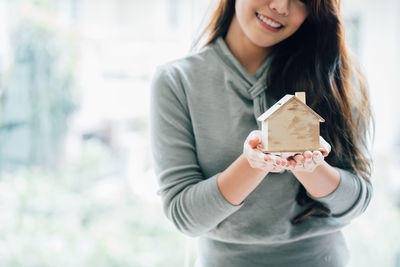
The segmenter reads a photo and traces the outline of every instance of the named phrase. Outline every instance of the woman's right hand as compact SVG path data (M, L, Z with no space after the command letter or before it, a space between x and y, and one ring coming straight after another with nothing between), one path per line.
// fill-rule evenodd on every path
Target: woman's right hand
M243 152L244 155L247 159L251 167L261 169L267 172L273 172L278 173L283 171L288 163L287 160L280 157L272 154L265 154L257 148L262 147L262 132L259 130L254 130L249 134L244 143Z

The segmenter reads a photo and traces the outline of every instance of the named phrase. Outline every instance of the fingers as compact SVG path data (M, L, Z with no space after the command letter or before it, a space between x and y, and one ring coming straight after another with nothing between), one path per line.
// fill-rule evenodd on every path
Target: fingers
M268 155L264 157L264 161L265 167L267 171L273 171L275 166L276 166L275 162L272 158L272 157Z
M304 155L300 154L298 154L293 157L293 159L294 159L291 165L291 169L293 170L297 170L305 168L304 167L305 158Z
M313 159L312 155L313 155L311 151L305 151L303 154L305 158L304 164L303 164L305 169L309 170L313 169Z
M319 151L314 151L313 154L313 158L314 164L318 165L322 163L324 161L324 157L322 153Z
M270 155L266 155L265 157L264 155L264 161L268 162L266 163L274 164L272 157Z
M284 170L299 170L311 172L314 171L317 166L324 162L324 158L323 154L319 151L306 151L302 154L297 154L293 156L286 159L282 157L282 153L281 156L270 154L264 155L265 167L269 169L269 171L276 172L280 172Z
M265 154L257 150L252 150L251 153L252 162L253 162L252 166L263 169L269 172L281 172L285 170L299 170L312 172L319 165L324 162L324 158L323 154L319 151L306 151L302 154L297 154L287 159L282 157L282 153L281 156L272 154Z
M264 160L274 165L279 166L285 166L287 162L287 160L281 158L281 157L271 154L269 154L264 157Z
M262 142L256 137L255 139L252 139L248 142L251 148L253 149L257 148L258 144Z
M282 172L284 171L287 164L287 160L283 159L280 157L276 155L270 154L268 154L264 156L264 160L267 168L269 172Z
M296 170L313 171L316 167L324 162L324 158L330 153L331 147L321 136L320 139L320 146L325 149L322 151L306 151L302 153L290 152L285 152L273 154L264 154L259 149L262 145L262 133L258 129L250 133L244 145L244 154L253 168L259 168L269 172L280 172L286 170Z
M274 165L270 171L271 172L281 172L285 170L285 167L281 165Z
M312 152L310 151L305 151L303 154L306 160L306 161L312 158Z
M289 162L289 166L287 167L291 168L295 168L297 164L297 161L295 160L290 160Z
M299 163L304 163L305 159L305 157L301 154L296 155L294 156L294 160Z
M299 153L296 152L281 152L280 155L281 157L287 159L292 157L296 155L297 154Z
M251 148L254 149L261 144L262 144L262 132L259 130L254 130L249 134L247 138L246 143L248 143Z
M264 168L264 158L263 160L264 155L262 152L257 149L255 149L260 139L256 138L251 138L253 133L251 133L247 139L244 144L243 154L244 154L248 161L250 166L253 168Z
M286 169L293 170L296 168L297 162L293 159L289 160L288 160L286 167L285 165Z
M326 142L324 138L320 136L320 145L324 150L322 152L323 157L327 157L330 152L331 152L331 148L330 144Z
M248 136L246 139L244 143L243 150L245 154L249 154L250 152L251 151L257 147L257 146L261 141L261 136L259 136L261 132L259 133L256 131L252 131Z
M255 130L250 133L246 140L244 144L243 153L252 168L258 168L270 172L279 172L283 170L287 164L287 160L273 154L268 154L266 155L256 148L262 147L262 134L260 130Z
M248 149L245 156L246 156L252 168L257 168L262 169L269 172L275 170L281 164L281 160L276 156L271 154L267 154L267 155L256 149Z
M311 172L315 170L316 167L324 162L324 158L323 154L319 151L312 151L314 152L309 151L305 151L302 155L297 155L293 158L296 160L297 164L294 170L300 170L307 171Z

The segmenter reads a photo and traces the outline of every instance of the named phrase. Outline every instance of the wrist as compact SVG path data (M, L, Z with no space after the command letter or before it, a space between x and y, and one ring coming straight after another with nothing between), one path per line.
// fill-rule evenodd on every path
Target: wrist
M311 196L318 198L324 197L328 195L335 190L338 186L340 182L340 174L336 168L330 165L326 162L322 163L315 168L313 172L299 171L293 171L293 173L296 178L305 188Z

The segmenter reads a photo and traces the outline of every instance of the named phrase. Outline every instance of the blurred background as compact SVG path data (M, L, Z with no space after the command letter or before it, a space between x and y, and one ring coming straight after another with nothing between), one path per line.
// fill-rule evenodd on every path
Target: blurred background
M192 42L205 24L217 1L170 0L0 0L0 266L192 266L196 255L196 240L181 235L162 214L160 198L156 195L157 186L151 163L148 135L149 84L156 66L189 53ZM376 123L376 133L373 151L375 166L373 175L374 197L366 213L351 223L344 231L352 255L351 267L385 266L400 267L400 161L394 154L400 150L400 104L400 51L400 2L396 0L346 0L342 4L349 44L357 56L370 87Z

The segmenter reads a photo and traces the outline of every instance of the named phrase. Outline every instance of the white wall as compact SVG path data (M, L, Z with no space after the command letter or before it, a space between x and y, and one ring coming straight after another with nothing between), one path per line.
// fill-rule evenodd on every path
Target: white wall
M399 64L400 56L399 50L400 46L400 33L399 29L400 23L400 2L397 0L354 0L350 1L342 1L343 5L343 12L346 14L359 14L361 19L360 62L370 86L370 90L372 102L375 114L376 126L375 149L376 153L382 153L392 150L396 140L399 141L399 120L397 117L400 113L400 108L398 102L400 94L400 62Z

